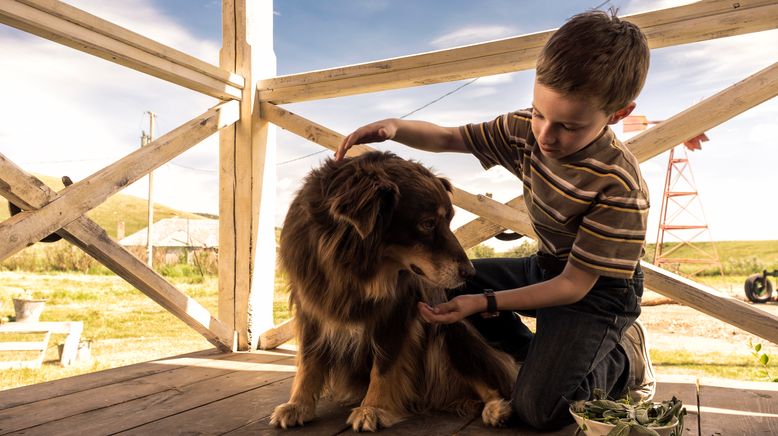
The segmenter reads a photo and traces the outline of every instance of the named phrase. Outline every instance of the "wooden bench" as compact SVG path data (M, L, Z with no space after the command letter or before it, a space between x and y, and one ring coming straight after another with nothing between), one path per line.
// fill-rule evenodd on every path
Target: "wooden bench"
M45 339L40 342L0 342L0 351L30 351L41 350L40 356L35 361L24 361L0 362L0 368L17 367L40 367L46 350L48 346L49 339L51 334L67 334L60 361L61 366L68 366L75 362L77 355L78 347L83 329L83 321L69 321L67 322L13 322L0 325L0 333L45 333ZM38 362L33 366L29 366L33 362Z

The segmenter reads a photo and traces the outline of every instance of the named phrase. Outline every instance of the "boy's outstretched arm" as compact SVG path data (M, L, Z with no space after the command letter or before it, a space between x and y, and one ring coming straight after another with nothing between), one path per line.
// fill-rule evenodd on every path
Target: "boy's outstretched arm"
M445 127L422 121L397 119L393 118L379 121L362 126L344 138L336 152L335 159L340 160L353 145L393 140L417 149L433 152L458 152L465 153L469 152L461 135L458 127Z
M529 310L575 303L584 297L591 289L599 277L597 274L579 268L568 262L561 274L549 280L521 288L506 290L495 292L497 307L500 311L511 310ZM486 311L487 307L486 298L481 294L464 294L456 297L450 301L432 307L422 301L418 305L420 314L427 322L448 324L461 320L468 316Z

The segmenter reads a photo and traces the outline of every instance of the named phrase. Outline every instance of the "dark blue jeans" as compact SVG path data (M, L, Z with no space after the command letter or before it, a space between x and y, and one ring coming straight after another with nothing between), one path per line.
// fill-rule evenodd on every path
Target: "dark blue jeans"
M632 279L600 277L590 292L581 300L573 304L540 309L522 314L536 318L536 330L534 335L513 312L502 312L499 318L485 319L477 314L468 318L487 340L496 347L510 353L523 363L515 386L512 403L519 419L530 426L543 430L557 429L573 421L567 409L571 401L590 399L593 389L599 388L615 399L621 397L627 392L629 365L625 352L618 344L625 329L633 323L640 314L640 302L643 292L643 275L639 265ZM479 293L488 288L496 291L517 288L548 280L559 274L564 266L554 259L539 254L525 258L477 259L473 261L478 274L461 289L452 294Z

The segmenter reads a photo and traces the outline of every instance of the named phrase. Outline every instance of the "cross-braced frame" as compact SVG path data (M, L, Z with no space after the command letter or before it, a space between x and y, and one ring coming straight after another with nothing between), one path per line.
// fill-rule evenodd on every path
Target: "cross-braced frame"
M75 244L156 301L219 348L237 350L272 348L290 337L288 325L272 327L272 299L275 264L274 222L275 147L272 123L334 151L344 136L282 108L281 104L430 84L534 68L535 56L553 31L542 32L457 48L306 73L275 77L275 61L272 49L272 1L222 0L223 45L218 66L212 65L56 0L0 0L0 22L222 100L217 106L139 150L57 193L0 154L0 194L25 210L0 224L0 261L53 232ZM84 214L114 194L217 131L220 135L220 191L219 312L215 317L121 247ZM778 0L739 1L703 0L693 4L623 17L643 28L652 49L778 28ZM778 94L778 63L773 64L624 142L642 163L701 131L708 130ZM647 288L778 344L778 317L644 262ZM532 237L534 233L521 196L504 203L454 188L454 204L481 217L455 230L458 238L467 249L507 229ZM366 153L371 147L357 145L349 154Z

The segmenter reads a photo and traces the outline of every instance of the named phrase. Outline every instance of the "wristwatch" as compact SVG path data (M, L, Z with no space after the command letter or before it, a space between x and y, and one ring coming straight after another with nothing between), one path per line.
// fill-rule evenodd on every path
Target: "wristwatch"
M497 309L497 304L495 295L493 289L484 289L483 293L487 301L487 307L486 311L481 313L482 318L493 318L498 317L500 313Z

